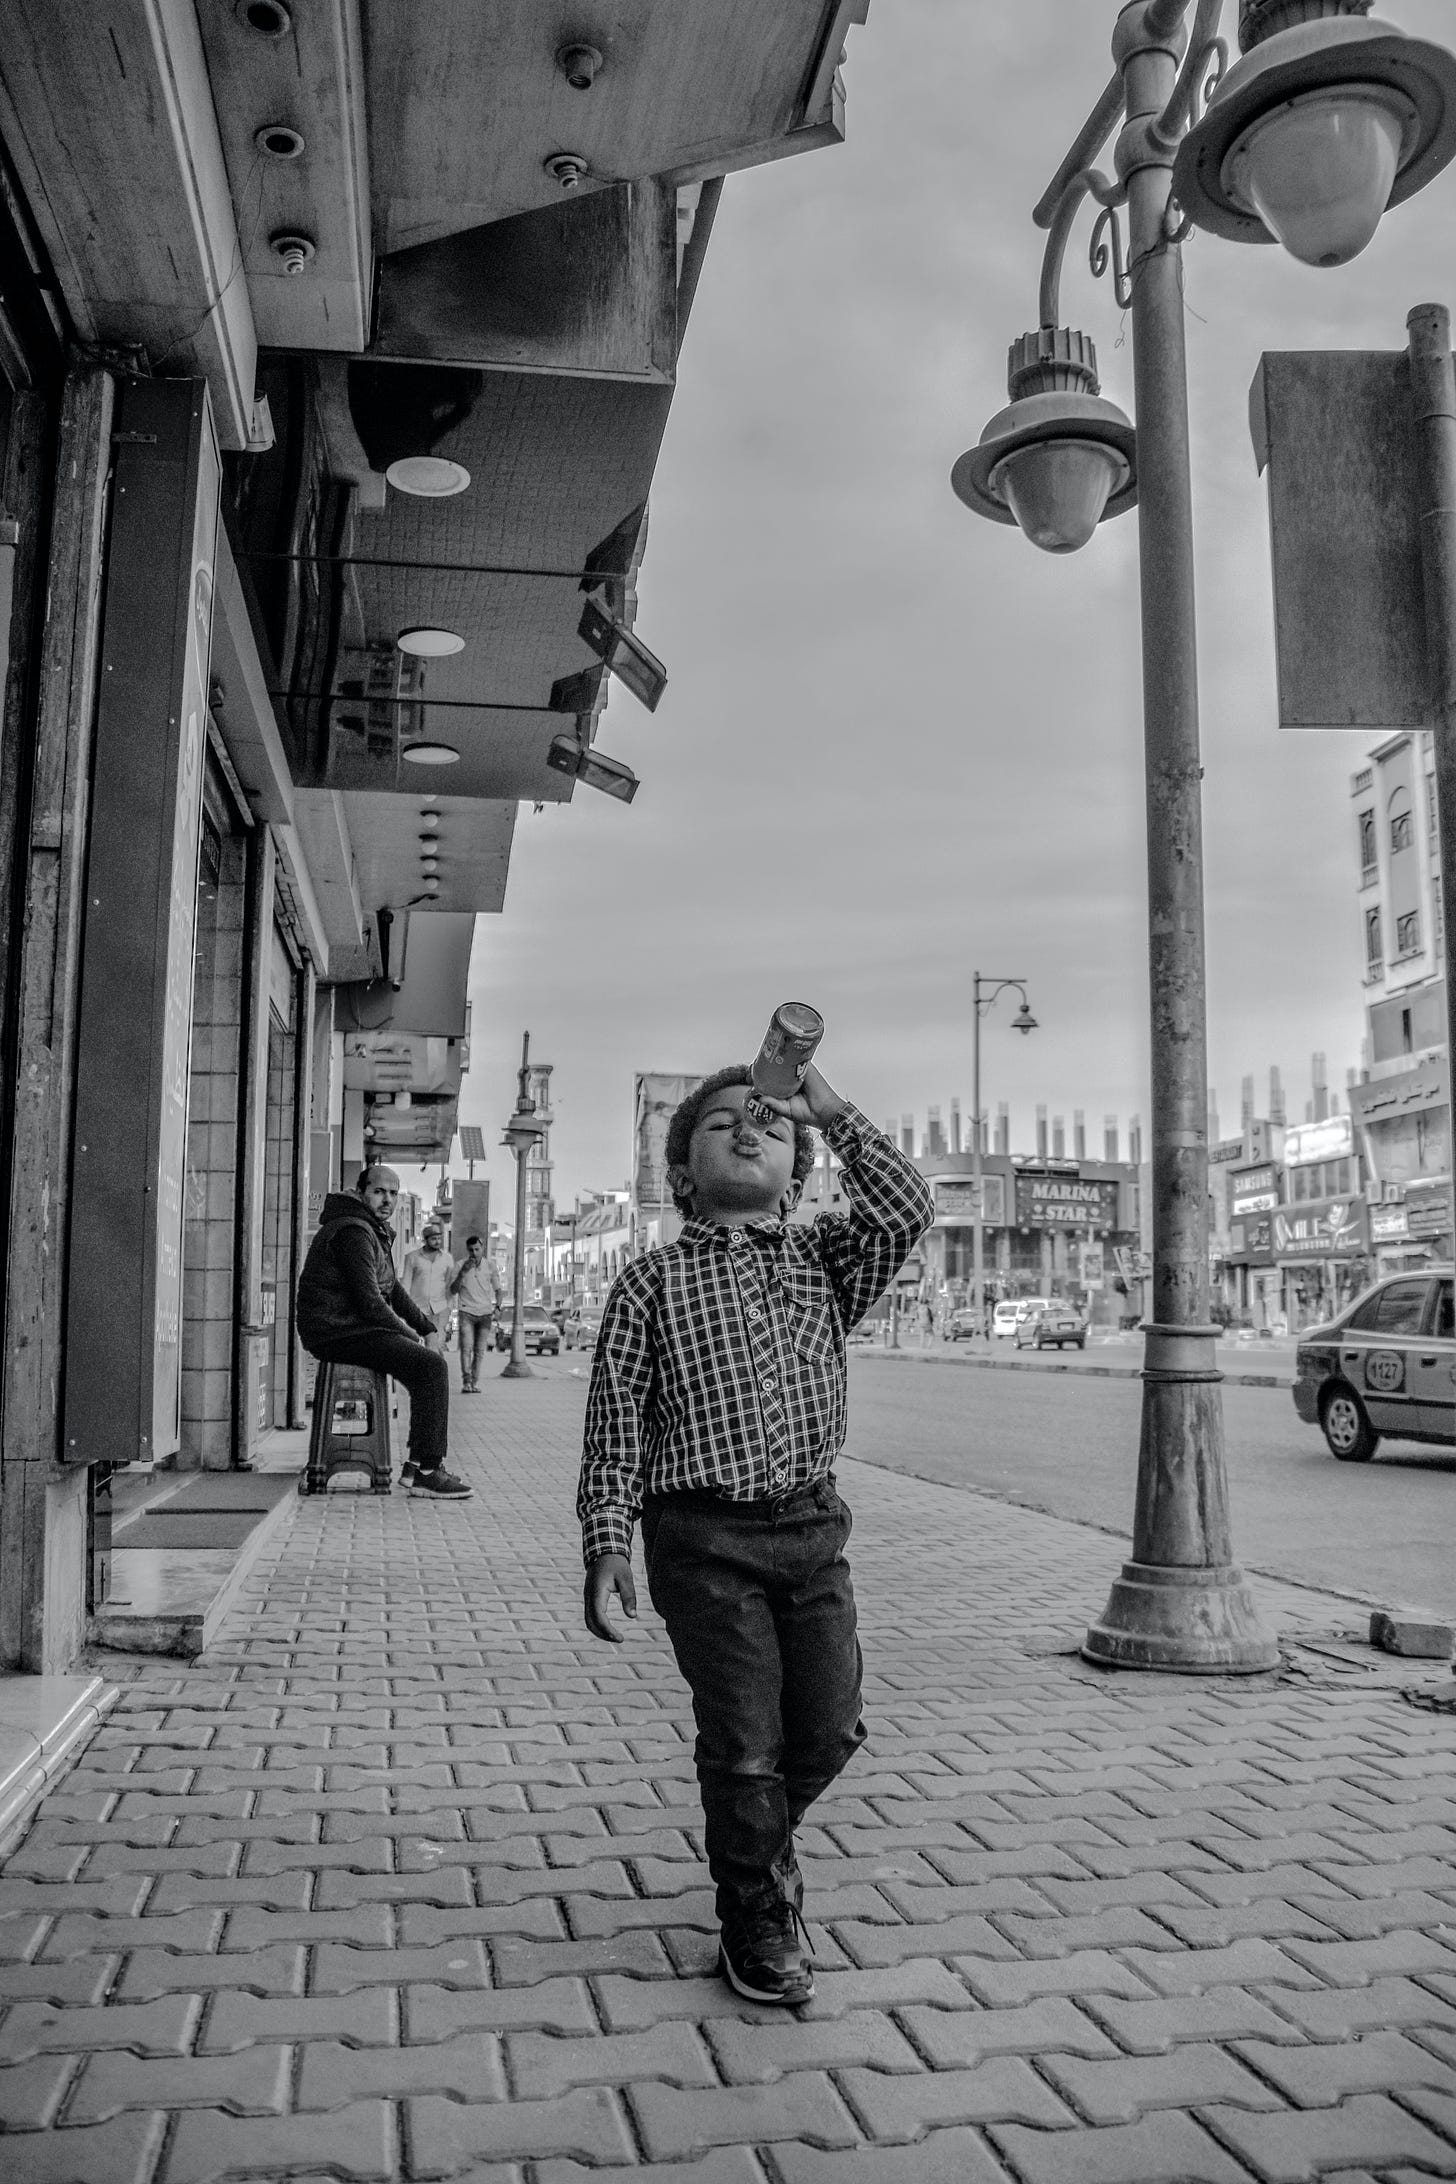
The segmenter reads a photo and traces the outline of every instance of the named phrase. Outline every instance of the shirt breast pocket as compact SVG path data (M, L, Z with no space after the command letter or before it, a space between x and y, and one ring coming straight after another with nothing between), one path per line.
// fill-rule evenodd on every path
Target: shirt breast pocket
M791 1338L798 1354L813 1364L829 1364L836 1357L841 1340L841 1333L829 1285L821 1270L811 1267L785 1269L784 1288Z

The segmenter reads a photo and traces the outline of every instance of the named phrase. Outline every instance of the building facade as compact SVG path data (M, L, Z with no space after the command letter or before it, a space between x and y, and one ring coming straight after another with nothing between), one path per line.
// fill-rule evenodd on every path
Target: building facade
M579 782L630 797L635 778L595 748L608 664L629 652L650 487L724 175L843 135L843 45L866 0L755 0L716 19L709 58L699 15L651 0L603 19L600 71L580 76L532 10L440 9L412 0L113 7L103 29L83 0L20 0L7 14L0 124L0 1204L5 1360L0 1406L0 1671L63 1670L108 1582L108 1482L123 1467L245 1465L268 1433L303 1422L309 1384L292 1312L299 1263L324 1196L370 1160L445 1161L470 1044L465 994L477 917L501 911L519 802L569 802Z
M1373 1270L1387 1272L1452 1257L1455 1242L1451 1201L1452 1151L1446 1045L1446 1001L1434 766L1430 731L1417 729L1384 739L1352 778L1367 1029L1365 1073L1349 1095L1369 1188L1370 1250Z

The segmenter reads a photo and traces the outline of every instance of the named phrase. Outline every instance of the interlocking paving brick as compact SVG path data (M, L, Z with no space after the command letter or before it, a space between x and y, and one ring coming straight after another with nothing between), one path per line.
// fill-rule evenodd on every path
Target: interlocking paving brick
M266 2178L284 2167L315 2163L335 2175L389 2184L398 2174L394 2109L388 2101L368 2099L325 2115L238 2118L216 2110L187 2110L180 2116L158 2184L205 2184L239 2171Z
M1014 2006L1042 1995L1100 1995L1145 1998L1149 1992L1149 1984L1109 1951L1078 1951L1067 1957L1013 1962L988 1962L977 1956L956 1955L956 1963L979 2000L994 2006Z
M254 2048L238 2056L195 2056L145 2061L126 2051L110 2050L89 2056L67 2108L67 2123L101 2122L130 2110L169 2110L194 2106L225 2109L238 2114L282 2114L289 2104L290 2050L284 2046Z
M387 2049L350 2047L331 2041L309 2041L302 2050L297 2105L302 2110L337 2108L367 2094L396 2099L415 2094L447 2094L472 2103L505 2099L507 2088L499 2038L473 2033L442 2042Z
M953 2124L1011 2120L1054 2127L1070 2124L1074 2117L1023 2058L1005 2055L988 2057L969 2069L939 2069L914 2076L892 2076L876 2070L852 2068L839 2071L837 2079L849 2102L877 2143L906 2142L920 2137L927 2129Z
M309 1991L318 1994L341 1994L382 1984L401 1985L410 1982L434 1982L448 1988L490 1986L490 1970L482 1944L477 1939L465 1937L423 1948L363 1949L325 1943L316 1949Z
M764 2184L765 2172L755 2155L747 2147L718 2148L689 2163L655 2164L627 2173L642 2177L645 2184ZM534 2164L535 2184L601 2184L603 2172L568 2159L548 2159ZM471 2170L469 2184L517 2184L523 2172L493 2167L488 2170ZM980 2180L967 2177L963 2184L980 2184ZM938 2184L938 2180L930 2179L926 2184Z
M574 2087L595 2084L622 2085L656 2078L677 2086L715 2086L720 2082L698 2029L685 2024L667 2024L637 2033L568 2038L528 2032L508 2034L506 2043L512 2082L521 2098L544 2100Z
M1065 1997L1045 1997L1018 2007L956 2009L905 2007L898 2013L908 2033L936 2069L962 2068L994 2054L1015 2054L1029 2056L1076 2055L1113 2058L1121 2052L1105 2032Z
M1210 2123L1265 2184L1300 2184L1337 2164L1366 2163L1378 2169L1406 2161L1428 2168L1436 2175L1451 2175L1452 2147L1394 2101L1378 2095L1359 2095L1335 2107L1262 2115L1214 2106L1206 2112Z
M147 2055L182 2053L189 2046L202 2011L201 1997L186 1993L148 2003L103 2005L98 2007L55 2008L40 2002L17 2003L0 2023L0 2060L17 2061L36 2055L125 2045Z
M1047 2055L1040 2059L1046 2076L1088 2120L1097 2125L1135 2122L1145 2111L1177 2107L1199 2107L1215 2101L1256 2108L1281 2107L1280 2098L1222 2048L1207 2043L1187 2043L1157 2057L1129 2057L1112 2060L1086 2060L1069 2056Z
M1179 2041L1220 2040L1260 2036L1274 2040L1299 2037L1267 2003L1240 1987L1223 1987L1187 1996L1128 2002L1111 1996L1088 1994L1085 2005L1091 2015L1125 2048L1136 2054L1160 2054ZM1290 2004L1325 1998L1304 1996L1299 1990L1289 1990ZM1285 2006L1285 1989L1277 1990L1281 2008Z
M924 2068L919 2055L891 2019L879 2011L867 2010L823 2018L802 2013L778 2023L754 2024L730 2019L714 2021L706 2034L724 2078L732 2084L769 2083L794 2070L817 2068L836 2070L858 2065L888 2072L919 2072Z
M303 1946L275 1947L228 1954L185 1954L163 1949L138 1949L129 1954L114 1994L118 2001L143 2001L167 1995L231 1987L244 1988L259 1994L302 1994L307 1959Z
M760 2145L805 2138L828 2147L855 2145L861 2135L829 2076L822 2071L798 2070L771 2084L684 2091L651 2081L632 2088L632 2107L649 2161L679 2160L716 2145L748 2143Z
M1346 2039L1369 2029L1388 2027L1444 2027L1456 2036L1456 2004L1409 1978L1376 1978L1367 1985L1345 1989L1281 1990L1267 1998L1276 2003L1280 2014L1312 2038L1324 2040Z
M1374 2091L1393 2091L1412 2086L1439 2088L1450 2083L1449 2067L1396 2031L1373 2032L1355 2041L1295 2047L1255 2042L1241 2043L1236 2052L1301 2107L1332 2105L1352 2094Z
M910 2147L875 2146L846 2152L831 2152L799 2144L781 2144L774 2146L774 2162L783 2184L1009 2184L1009 2174L977 2132L963 2127L934 2131ZM687 2184L695 2172L680 2172L683 2184Z
M27 1963L0 1965L0 2002L8 2003L25 1998L43 1999L59 2004L100 2004L113 1983L122 1960L118 1954L66 1958L56 1963L41 1959Z
M233 2052L261 2042L338 2038L363 2046L386 2046L397 2038L395 1997L390 1989L374 1989L342 1996L255 1996L245 1992L223 1991L214 1999L199 2044L199 2053Z
M18 2184L150 2184L168 2120L161 2112L138 2112L102 2125L83 2125L40 2132L5 2134L4 2158Z
M617 2095L604 2086L577 2089L552 2100L469 2103L432 2095L409 2098L405 2108L415 2176L424 2179L448 2177L479 2161L564 2155L604 2165L627 2163L635 2151Z
M405 1989L408 2038L412 2041L442 2041L464 2032L494 2032L512 2028L541 2028L564 2033L597 2031L597 2020L585 1986L579 1979L558 1978L529 1986L481 1991L447 1989L433 1983Z
M989 2136L1011 2165L1020 2184L1170 2184L1248 2184L1248 2173L1192 2117L1166 2110L1129 2125L1050 2132L1033 2132L1013 2124L992 2128Z

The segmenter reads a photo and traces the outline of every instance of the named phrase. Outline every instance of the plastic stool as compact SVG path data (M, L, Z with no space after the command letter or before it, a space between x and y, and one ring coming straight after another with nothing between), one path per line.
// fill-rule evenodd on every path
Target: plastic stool
M314 1389L313 1414L307 1465L299 1480L299 1494L326 1493L330 1479L342 1470L361 1470L369 1473L373 1493L387 1495L391 1492L390 1399L387 1374L361 1365L324 1360L319 1362Z

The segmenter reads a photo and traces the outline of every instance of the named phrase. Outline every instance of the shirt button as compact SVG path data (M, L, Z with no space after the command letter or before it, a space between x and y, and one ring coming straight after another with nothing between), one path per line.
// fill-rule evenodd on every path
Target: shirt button
M757 1323L761 1320L761 1315L756 1309L750 1308L746 1312L746 1318L751 1323Z
M735 1229L730 1231L728 1239L731 1248L741 1248L745 1241L743 1232Z
M777 1382L774 1374L770 1372L765 1372L760 1375L760 1384L767 1389L773 1388Z

